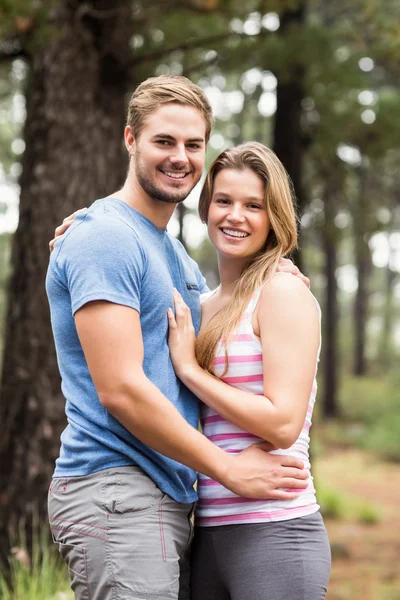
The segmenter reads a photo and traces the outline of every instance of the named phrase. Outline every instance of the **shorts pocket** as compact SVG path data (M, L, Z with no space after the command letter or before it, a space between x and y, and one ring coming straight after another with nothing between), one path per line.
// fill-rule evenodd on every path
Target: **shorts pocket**
M103 505L107 512L111 514L140 513L153 510L159 506L165 495L158 487L150 477L139 468L135 467L130 467L126 471L114 472L110 471L104 482L103 491Z
M67 565L71 583L71 587L75 594L75 596L81 600L90 600L89 587L87 572L86 552L84 546L67 544L56 542L61 556Z

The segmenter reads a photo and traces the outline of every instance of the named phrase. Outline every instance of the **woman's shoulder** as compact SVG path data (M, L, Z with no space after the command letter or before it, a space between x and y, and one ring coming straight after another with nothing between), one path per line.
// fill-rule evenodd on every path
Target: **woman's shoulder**
M215 289L207 292L206 292L200 295L200 304L202 305L210 298L214 295L218 288Z
M281 272L276 272L262 287L260 297L260 306L268 304L270 308L272 303L284 307L292 307L293 309L316 310L320 314L320 307L315 297L310 290L301 279L289 273Z

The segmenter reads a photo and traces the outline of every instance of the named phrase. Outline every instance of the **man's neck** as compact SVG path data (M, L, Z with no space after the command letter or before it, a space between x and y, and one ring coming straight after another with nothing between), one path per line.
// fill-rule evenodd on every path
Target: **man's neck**
M150 197L141 187L135 179L129 174L122 188L116 192L110 195L110 197L115 197L125 202L152 222L157 228L166 228L176 206L174 203L161 202Z

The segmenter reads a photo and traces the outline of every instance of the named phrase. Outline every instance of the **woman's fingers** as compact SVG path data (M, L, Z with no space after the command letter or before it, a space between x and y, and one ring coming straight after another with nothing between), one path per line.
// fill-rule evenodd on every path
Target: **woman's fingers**
M178 319L185 323L185 325L188 324L188 318L190 310L183 300L183 299L179 292L174 288L174 299L175 313L176 319Z
M299 493L295 491L288 491L277 489L278 490L271 491L269 498L269 499L276 500L293 500L298 498L299 497Z
M72 224L73 220L69 220L71 221L66 221L61 225L55 229L54 236L54 237L49 243L49 248L50 252L52 252L54 248L55 243L59 237L61 237L69 227Z
M177 326L176 321L172 310L169 306L167 310L167 315L169 323L169 326L170 330L175 330Z
M73 213L65 218L63 220L62 224L56 228L54 233L54 237L49 243L49 247L50 253L53 251L55 243L59 237L61 237L67 230L74 221L75 217L80 214L87 212L87 207L83 208L78 210Z
M75 217L76 216L83 213L87 211L87 207L83 207L83 208L77 210L70 215L63 219L63 223L67 221L73 221Z
M62 225L58 226L55 230L55 234L54 232L55 238L56 238L64 234L65 232L73 222L73 218L72 218L68 220L64 220Z

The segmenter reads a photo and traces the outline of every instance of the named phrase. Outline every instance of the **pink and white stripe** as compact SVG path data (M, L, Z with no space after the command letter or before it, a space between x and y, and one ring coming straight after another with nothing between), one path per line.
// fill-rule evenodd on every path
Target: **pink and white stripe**
M215 481L203 475L199 474L198 485L199 500L196 510L196 524L203 526L215 526L224 524L255 523L285 520L308 515L318 510L312 476L310 472L307 488L300 491L297 499L290 501L268 501L238 497ZM260 341L253 332L251 321L253 313L259 298L260 291L254 294L238 326L228 345L229 366L227 372L223 375L226 360L224 345L219 345L215 362L215 373L225 382L249 393L263 395L263 378L262 349ZM210 440L227 452L234 454L261 440L256 436L244 431L227 421L210 408L203 406L201 417L203 432ZM309 453L309 432L314 404L317 391L317 384L314 380L304 425L299 437L290 449L276 450L272 454L285 454L299 457L303 460L306 469L310 470Z

